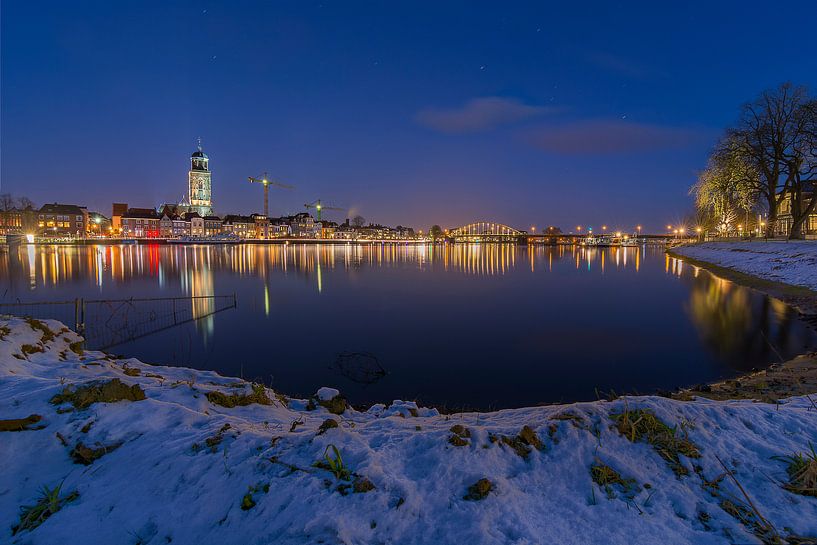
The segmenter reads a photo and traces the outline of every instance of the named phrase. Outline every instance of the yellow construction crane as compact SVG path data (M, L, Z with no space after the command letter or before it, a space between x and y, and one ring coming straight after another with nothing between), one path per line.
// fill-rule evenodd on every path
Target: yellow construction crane
M262 178L248 177L248 180L252 183L259 183L263 185L264 195L264 214L266 221L264 231L264 239L269 239L269 213L268 202L269 186L271 185L275 187L287 189L292 189L293 186L270 180L266 172L265 172Z
M259 183L263 185L264 193L264 216L269 218L268 200L269 186L272 186L285 189L293 189L293 186L277 182L269 179L266 172L265 172L262 178L248 177L248 180L252 183Z
M317 212L317 220L321 222L321 216L322 210L346 211L348 209L338 207L323 205L321 200L319 199L311 203L308 203L304 205L306 209L315 208Z

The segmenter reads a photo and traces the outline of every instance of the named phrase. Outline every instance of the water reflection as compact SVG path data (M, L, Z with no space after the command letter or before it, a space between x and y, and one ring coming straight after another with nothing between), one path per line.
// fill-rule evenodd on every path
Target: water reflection
M784 354L796 353L802 346L802 340L791 336L791 323L797 319L797 313L779 300L766 297L752 297L752 292L731 282L703 272L698 266L684 264L680 259L668 258L667 270L681 278L686 267L692 267L690 296L685 308L701 340L725 362L736 369L747 371L755 366L746 363L761 357L769 361L784 361Z
M412 398L480 406L501 406L595 398L595 390L648 391L723 377L799 354L817 343L817 338L788 307L666 255L660 247L515 246L506 244L410 245L397 243L357 245L198 245L25 246L0 250L0 302L147 297L188 297L195 322L116 349L143 359L199 366L213 365L222 373L270 379L287 392L308 394L324 384L342 386L354 401ZM389 373L374 385L346 384L329 370L340 353L372 353ZM208 295L235 295L239 307L222 314Z
M342 245L280 245L263 245L184 246L180 245L121 245L78 247L68 246L21 246L0 254L0 276L11 280L27 275L29 290L75 282L91 282L100 288L105 284L125 283L133 278L154 277L161 289L175 277L181 279L187 293L195 283L188 275L191 270L202 271L202 276L209 274L210 269L227 270L239 276L257 276L265 278L276 272L294 272L314 279L316 291L322 291L321 271L342 268L348 270L362 267L393 267L411 264L421 270L441 266L444 270L479 276L500 276L517 267L517 261L522 259L531 272L535 272L544 256L547 260L547 270L552 270L554 261L571 258L577 269L584 267L589 271L597 265L604 273L607 260L612 260L615 267L640 269L643 249L638 247L602 249L576 246L530 246L522 248L508 244L453 244L418 246L402 244Z

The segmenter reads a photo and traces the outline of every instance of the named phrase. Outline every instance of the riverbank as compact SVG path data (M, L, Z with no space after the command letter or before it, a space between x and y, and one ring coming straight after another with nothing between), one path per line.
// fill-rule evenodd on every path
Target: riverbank
M796 308L806 315L817 315L817 241L753 241L749 242L713 242L690 244L671 248L668 252L671 256L679 257L693 265L703 267L721 277L760 291L779 299Z
M356 412L332 389L322 389L310 400L291 399L264 387L203 370L156 366L81 349L80 338L58 322L0 318L0 431L0 460L0 541L15 543L461 543L659 543L802 542L793 536L817 536L817 502L789 472L790 464L783 457L805 452L817 439L817 412L808 396L796 396L771 404L746 401L676 400L646 396L588 403L449 415L402 400ZM58 488L46 502L42 487Z

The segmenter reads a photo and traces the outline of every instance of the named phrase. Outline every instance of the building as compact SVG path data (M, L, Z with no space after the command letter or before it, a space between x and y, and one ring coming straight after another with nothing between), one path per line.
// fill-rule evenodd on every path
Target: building
M88 215L88 236L101 237L108 236L111 234L112 226L111 220L100 213L96 212L90 212Z
M172 234L173 238L183 237L191 235L191 222L182 215L174 214L172 217Z
M29 206L23 209L16 208L0 211L0 235L13 234L34 234L38 231L37 226L37 218L38 212Z
M209 158L202 150L201 144L199 139L198 149L191 156L191 166L188 176L188 204L189 211L196 212L203 217L213 215L212 202L212 194L211 173L209 169Z
M262 239L269 238L270 234L270 221L268 217L264 215L260 214L253 213L250 217L252 218L255 225L255 238Z
M316 223L313 217L308 213L302 212L293 216L289 216L283 219L289 223L292 236L304 238L319 238L321 227L321 223Z
M88 229L88 214L86 208L75 205L54 203L42 205L37 214L37 227L38 233L42 236L77 237L84 237Z
M223 221L220 217L213 215L208 215L203 218L204 236L211 237L223 233Z
M127 203L113 203L112 208L111 225L113 234L117 235L121 233L121 219L123 215L127 213L128 209Z
M190 223L190 236L196 237L200 237L204 236L204 218L196 212L188 212L183 216L185 220Z
M336 222L323 220L320 222L320 239L335 239L335 233L339 225Z
M161 235L161 216L154 210L150 208L130 208L125 214L121 216L121 228L120 233L122 237L147 238L159 238Z
M243 239L250 238L257 238L256 231L256 224L254 218L250 216L234 215L226 215L223 220L223 232L232 234Z
M778 213L777 234L787 236L790 234L793 222L791 194L789 193L784 198L779 207ZM805 221L802 227L802 233L807 238L817 238L817 210L815 208ZM803 182L803 186L801 207L805 210L817 189L817 185L813 182Z

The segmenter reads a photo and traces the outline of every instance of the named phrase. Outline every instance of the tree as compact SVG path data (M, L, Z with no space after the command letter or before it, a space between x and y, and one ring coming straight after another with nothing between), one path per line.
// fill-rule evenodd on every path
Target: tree
M360 215L357 215L352 218L351 222L354 227L362 227L364 226L366 221L364 217Z
M19 207L24 210L29 207L34 208L34 202L30 199L27 197L23 196L18 199Z
M439 225L435 225L430 226L432 227L429 230L429 234L433 240L436 240L442 236L442 229Z
M2 193L4 194L0 194L0 210L5 211L11 210L14 206L14 200L11 194L7 193Z
M792 222L789 239L804 239L803 226L810 216L817 208L817 188L814 183L817 179L817 100L812 99L798 111L796 125L801 129L790 154L787 155L787 170L790 174L790 187L788 193L790 198Z
M697 181L690 191L695 197L699 225L709 231L714 229L722 235L726 235L738 217L739 212L744 212L747 219L747 231L749 214L757 204L758 197L757 182L759 175L753 164L740 150L740 144L730 136L719 143L711 157L705 170L700 174Z
M789 83L784 83L775 89L765 91L754 101L743 106L739 124L728 132L728 139L736 144L735 151L757 171L758 177L751 182L755 191L766 201L768 212L767 235L774 235L780 204L789 190L802 183L798 174L808 161L803 155L807 149L809 111L813 103L804 87L796 87Z

